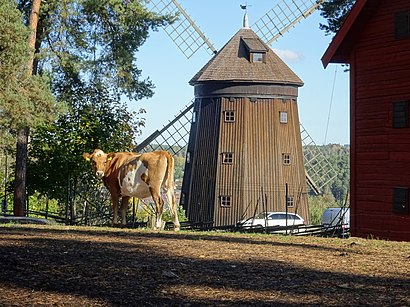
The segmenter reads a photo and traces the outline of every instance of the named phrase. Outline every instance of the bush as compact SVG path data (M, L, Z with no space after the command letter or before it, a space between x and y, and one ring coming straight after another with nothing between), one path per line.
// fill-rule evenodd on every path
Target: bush
M327 208L334 207L340 207L340 206L336 201L334 197L330 194L323 194L325 195L317 196L309 196L309 207L310 219L310 223L314 225L320 225L321 223L321 218L323 213Z

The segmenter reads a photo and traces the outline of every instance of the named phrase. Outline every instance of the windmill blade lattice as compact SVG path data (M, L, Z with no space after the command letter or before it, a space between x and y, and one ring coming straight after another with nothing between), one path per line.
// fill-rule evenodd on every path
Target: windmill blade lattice
M164 15L168 14L175 15L179 15L178 19L173 23L164 28L165 31L184 55L189 58L202 47L211 55L216 53L217 51L197 25L194 22L180 5L174 0L152 0L148 2L148 9L154 12Z
M139 152L147 152L157 150L165 150L169 151L174 155L184 155L187 147L193 110L193 101L191 101L177 116L160 130L157 130L141 143L137 145L134 151Z
M315 143L303 126L304 125L300 124L301 136L303 148L304 162L307 180L308 184L313 191L317 194L321 194L324 186L333 180L334 180L337 175L337 173L318 146Z
M260 37L269 45L276 40L296 24L313 13L323 3L328 0L283 0L274 7L252 25L251 27L257 34Z

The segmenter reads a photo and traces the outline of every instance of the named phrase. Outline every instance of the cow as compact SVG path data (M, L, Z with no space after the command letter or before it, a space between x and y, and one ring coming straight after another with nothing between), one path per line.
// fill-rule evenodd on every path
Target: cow
M95 149L92 154L86 153L82 154L84 159L91 162L93 171L97 178L101 179L109 191L111 196L113 211L113 225L117 225L117 215L119 200L121 197L121 221L124 226L126 222L126 212L130 197L146 198L151 196L156 206L155 211L156 218L154 229L160 229L162 224L162 217L164 202L161 196L161 187L165 193L168 201L168 205L172 216L175 230L179 230L180 226L177 214L176 201L174 191L174 160L172 156L169 152L160 150L141 154L128 152L114 152L106 153L100 149Z

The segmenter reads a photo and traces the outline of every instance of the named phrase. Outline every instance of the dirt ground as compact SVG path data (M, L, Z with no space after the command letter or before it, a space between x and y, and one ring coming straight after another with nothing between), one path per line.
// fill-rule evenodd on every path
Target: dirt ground
M299 306L303 305L342 306L410 306L410 243L391 242L353 238L343 239L270 235L232 234L213 232L194 232L182 231L178 233L170 231L155 232L144 230L33 225L0 225L0 306L261 306Z

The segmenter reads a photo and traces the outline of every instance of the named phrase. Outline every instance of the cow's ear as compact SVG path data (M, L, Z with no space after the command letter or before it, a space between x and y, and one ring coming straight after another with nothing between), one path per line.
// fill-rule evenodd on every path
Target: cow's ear
M86 161L90 161L91 159L91 155L89 153L85 153L84 152L83 157Z
M108 161L112 160L115 155L115 153L111 152L107 154L107 161Z

